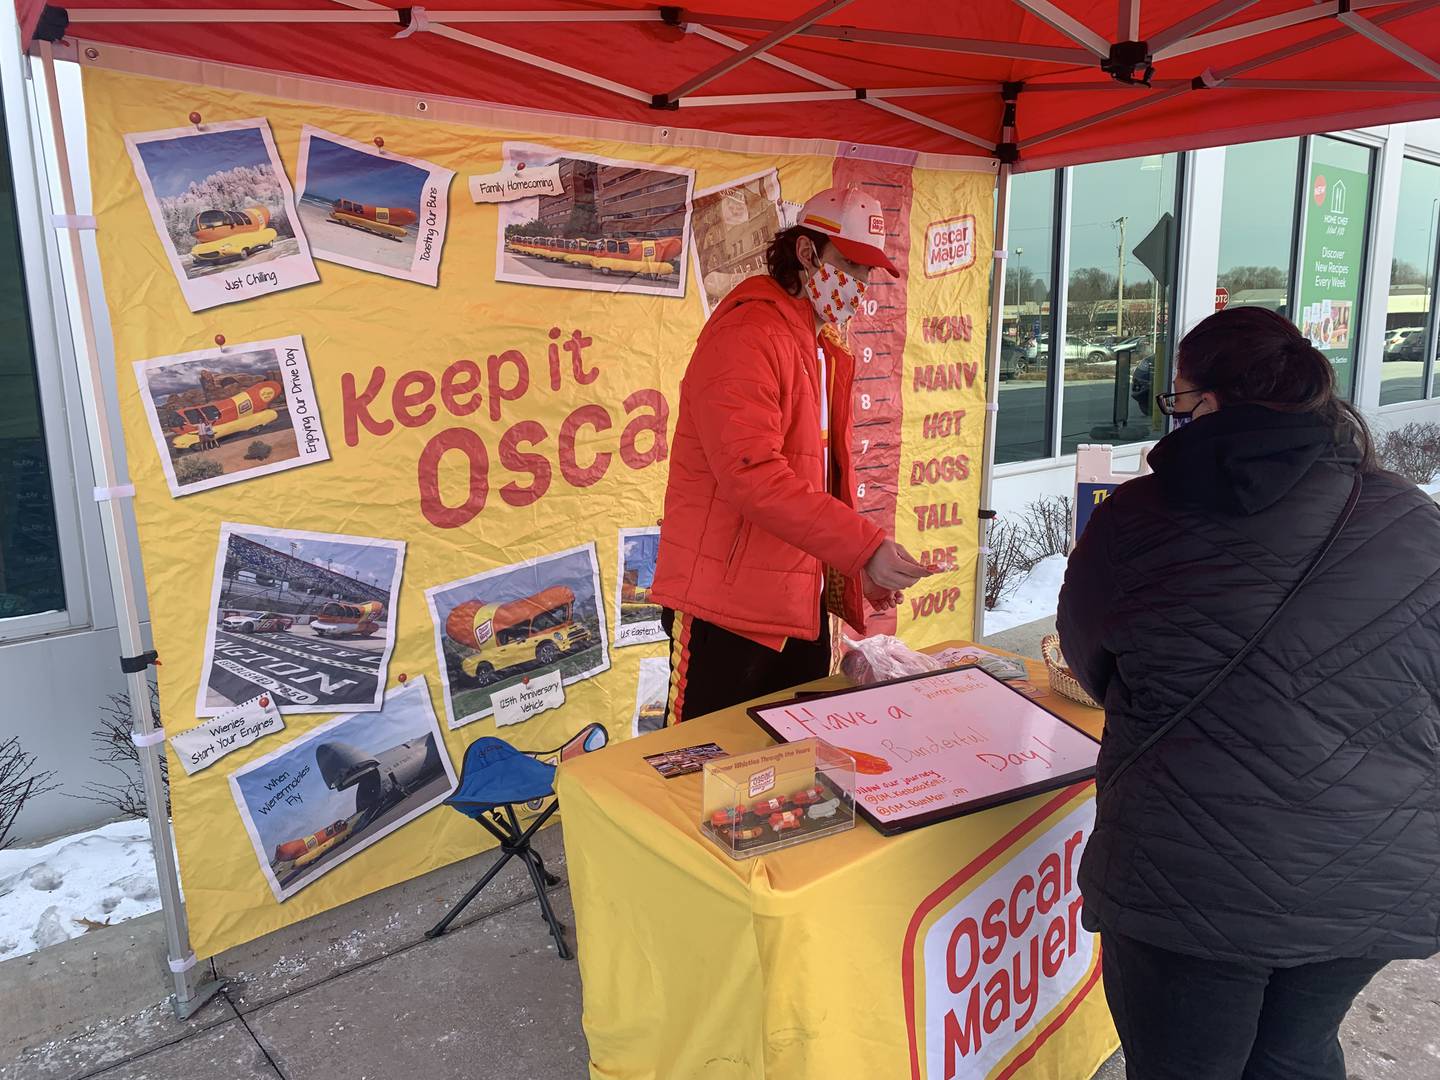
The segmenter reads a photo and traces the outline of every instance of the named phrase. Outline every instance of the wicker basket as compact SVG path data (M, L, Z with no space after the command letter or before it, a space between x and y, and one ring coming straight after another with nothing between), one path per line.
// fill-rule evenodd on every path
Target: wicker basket
M1048 671L1051 689L1083 705L1098 709L1103 707L1092 699L1075 678L1066 664L1060 645L1060 640L1058 634L1049 634L1041 641L1041 652Z

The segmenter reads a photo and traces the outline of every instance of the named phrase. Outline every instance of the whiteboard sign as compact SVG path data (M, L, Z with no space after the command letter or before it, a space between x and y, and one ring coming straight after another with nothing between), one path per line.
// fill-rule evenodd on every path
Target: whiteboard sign
M749 709L750 714L770 734L784 743L817 736L856 759L856 806L878 830L889 835L1007 803L1093 777L1100 744L1095 739L977 667L966 666L865 687L809 696Z

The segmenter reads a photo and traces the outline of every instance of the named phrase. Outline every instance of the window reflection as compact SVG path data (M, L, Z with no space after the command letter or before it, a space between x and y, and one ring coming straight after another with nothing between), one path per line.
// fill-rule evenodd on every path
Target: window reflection
M1224 290L1224 307L1258 306L1268 308L1288 317L1297 196L1296 183L1300 160L1301 140L1297 138L1232 146L1226 149L1219 245L1217 288Z
M0 619L65 608L52 485L41 413L17 226L11 166L7 146L0 140L0 447Z
M1056 357L1063 371L1061 454L1073 453L1081 443L1102 442L1120 444L1157 439L1165 429L1152 397L1169 385L1171 320L1178 235L1176 219L1178 156L1171 154L1081 166L1070 173L1073 186L1065 339Z
M1380 397L1380 405L1423 399L1425 395L1425 377L1430 316L1433 306L1437 230L1440 226L1440 166L1406 158L1402 170L1386 318Z
M1010 253L1006 271L1001 350L1000 393L996 440L996 461L1001 463L1042 458L1049 455L1050 408L1050 345L1052 269L1055 244L1056 174L1052 171L1014 176L1011 188L1011 204L1007 245Z

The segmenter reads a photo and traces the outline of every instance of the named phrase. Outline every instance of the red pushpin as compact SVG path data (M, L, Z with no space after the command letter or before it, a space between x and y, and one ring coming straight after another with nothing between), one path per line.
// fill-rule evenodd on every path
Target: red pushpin
M202 121L202 115L197 111L192 111L189 115L189 121L194 125L198 127Z
M215 334L214 341L217 347L223 347L226 343L226 337L222 334Z
M397 677L399 683L404 684L407 680L408 677L407 674L402 672Z
M384 141L383 137L376 136L373 140L375 146L380 149L383 149L384 145Z

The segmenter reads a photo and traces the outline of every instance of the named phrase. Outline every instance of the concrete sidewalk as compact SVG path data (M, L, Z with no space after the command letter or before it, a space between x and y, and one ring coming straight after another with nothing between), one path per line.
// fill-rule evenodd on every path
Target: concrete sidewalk
M7 1080L336 1080L584 1080L588 1051L580 1025L580 985L576 963L558 960L523 867L509 867L443 938L428 942L422 935L488 865L489 853L323 914L215 959L228 990L187 1023L178 1022L162 999L166 991L163 926L153 915L0 964L0 1078ZM1350 1080L1440 1080L1440 960L1392 964L1362 997L1344 1026ZM560 830L552 827L538 840L548 865L564 876ZM1097 1080L1124 1080L1119 1054L1098 1073ZM567 926L572 916L564 886L551 894Z
M228 988L187 1023L178 1022L163 999L169 988L162 923L155 914L0 964L0 1080L277 1080L584 1080L589 1056L581 1025L578 966L557 957L523 866L510 866L440 940L422 936L496 857L489 852L318 916L215 958L212 966ZM1343 1029L1351 1080L1440 1080L1440 959L1392 964L1361 997ZM1041 622L995 637L988 644L1035 656L1047 626ZM551 870L565 877L561 828L543 832L536 842ZM1123 1080L1124 1064L1118 1054L1097 1073L1097 1080ZM552 895L562 921L572 923L568 892L562 884Z

